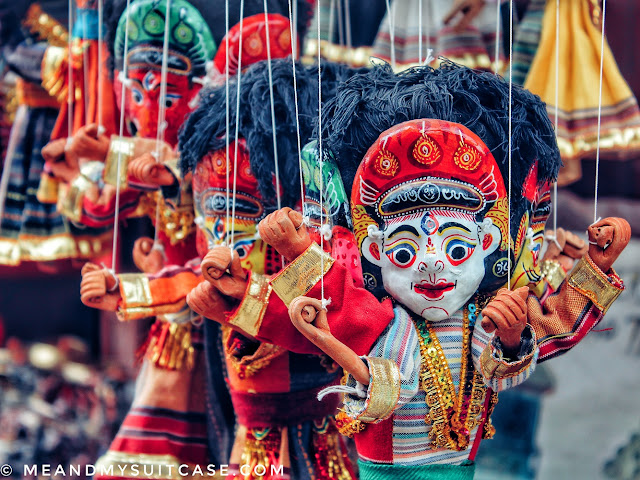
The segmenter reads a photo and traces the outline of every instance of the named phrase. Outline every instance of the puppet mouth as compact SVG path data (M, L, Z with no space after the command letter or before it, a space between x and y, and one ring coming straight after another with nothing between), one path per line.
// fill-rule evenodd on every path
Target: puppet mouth
M431 300L435 300L440 298L447 292L454 289L456 287L456 283L454 283L443 281L434 284L423 281L422 283L414 285L414 291L419 294Z

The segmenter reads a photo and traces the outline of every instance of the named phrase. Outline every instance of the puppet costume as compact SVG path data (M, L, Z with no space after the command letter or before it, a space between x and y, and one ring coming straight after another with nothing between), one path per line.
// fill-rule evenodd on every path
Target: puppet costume
M33 3L25 15L24 24L31 32L31 37L24 40L13 48L8 44L4 52L10 65L20 75L17 85L17 95L20 106L16 114L10 137L10 146L5 163L6 194L1 222L0 249L0 264L17 265L24 261L47 261L71 258L92 258L106 251L110 243L110 234L104 232L82 231L65 220L56 210L55 205L42 203L37 196L44 163L41 150L49 140L61 104L39 85L46 78L40 67L48 49L65 45L67 40L67 30L52 16L42 11L39 5ZM59 5L47 4L55 12L63 11Z
M560 61L559 84L561 89L558 96L559 106L558 143L565 166L559 175L559 184L564 186L581 178L580 159L595 154L597 145L598 125L600 54L602 27L602 12L597 1L571 0L560 4ZM600 133L600 152L608 158L624 159L640 150L640 111L636 100L618 68L609 47L605 41L602 94L602 111ZM528 89L542 98L546 103L551 119L555 114L555 62L549 60L555 58L555 41L556 21L555 2L548 1L544 11L540 41L524 85Z
M428 55L427 50L433 48L433 57L443 56L456 63L472 68L492 71L494 67L496 47L496 41L500 42L499 48L501 53L501 40L496 38L496 14L495 1L488 2L479 14L463 32L457 32L452 28L444 25L443 20L452 6L451 1L433 0L413 0L391 3L391 14L388 10L382 22L371 54L388 62L395 60L395 68L400 70L412 66L423 64ZM420 30L419 3L422 3L422 33ZM418 58L420 50L420 42L422 46L422 59ZM500 64L504 60L500 52ZM390 53L393 47L394 53ZM393 33L393 44L391 38Z

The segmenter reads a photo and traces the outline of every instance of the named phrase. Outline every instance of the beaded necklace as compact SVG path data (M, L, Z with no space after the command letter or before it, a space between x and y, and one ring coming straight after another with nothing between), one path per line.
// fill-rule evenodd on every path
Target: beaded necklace
M429 412L424 421L433 425L429 434L432 443L438 448L448 448L452 450L461 451L468 448L471 433L482 421L480 414L483 408L483 403L487 389L482 377L473 366L470 344L474 325L479 315L476 296L463 310L463 342L461 358L460 382L457 394L443 349L432 327L422 318L417 319L412 316L419 338L422 361L420 372L421 388L426 392L426 402L429 408ZM484 438L490 438L495 431L488 420L482 433ZM490 415L497 400L497 395L493 392L487 413Z

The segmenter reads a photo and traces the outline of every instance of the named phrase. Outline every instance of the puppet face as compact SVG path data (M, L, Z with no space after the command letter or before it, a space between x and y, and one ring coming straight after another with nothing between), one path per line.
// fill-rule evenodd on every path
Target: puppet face
M363 253L368 260L380 267L384 287L394 298L417 314L429 321L439 321L448 318L468 301L477 290L485 275L484 259L496 250L500 243L500 230L488 219L478 224L471 215L443 210L432 210L419 215L397 218L385 226L381 238L376 239L375 235L365 238Z
M281 264L274 251L257 237L257 224L265 215L265 209L258 192L257 182L250 169L248 153L242 140L238 145L238 157L235 196L232 186L227 190L226 186L227 168L229 172L230 182L233 182L234 160L227 162L224 150L213 152L202 159L197 166L193 176L193 190L198 228L198 251L202 256L214 245L231 244L241 259L243 267L258 273L273 273ZM234 154L235 149L233 142L230 146L230 155Z
M129 71L128 76L130 81L126 90L126 114L137 135L147 138L156 138L158 130L158 124L161 77L161 71L154 69L137 68ZM168 72L167 77L167 88L165 104L165 117L167 125L164 135L167 142L173 146L177 145L179 130L191 110L192 101L200 89L200 85L192 83L187 76ZM119 95L119 86L114 84Z
M512 288L517 288L528 285L530 283L537 283L540 279L540 266L542 246L544 241L544 228L551 212L550 189L549 185L545 184L537 193L530 212L526 212L528 218L525 242L522 248L521 254L516 264L512 278Z

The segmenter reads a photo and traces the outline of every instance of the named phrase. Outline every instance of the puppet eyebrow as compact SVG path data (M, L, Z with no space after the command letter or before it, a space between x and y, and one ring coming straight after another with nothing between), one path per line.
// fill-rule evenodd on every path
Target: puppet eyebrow
M390 239L397 234L404 232L407 232L412 234L418 238L420 237L420 235L416 228L410 225L402 225L397 229L390 235L389 235L388 239Z
M453 227L465 231L470 234L472 233L470 229L459 223L455 222L447 222L443 224L437 229L438 233L442 233L445 229Z

